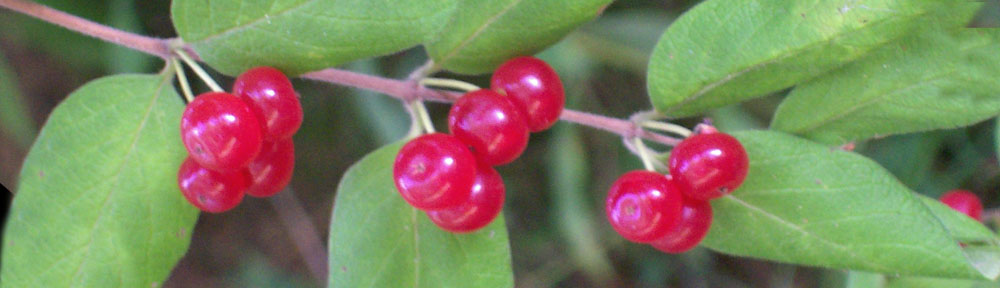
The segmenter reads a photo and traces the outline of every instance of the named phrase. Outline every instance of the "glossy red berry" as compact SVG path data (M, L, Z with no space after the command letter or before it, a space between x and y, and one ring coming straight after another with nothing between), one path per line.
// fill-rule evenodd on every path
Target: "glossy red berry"
M663 236L649 243L655 248L666 253L683 253L697 246L707 234L711 224L713 215L712 208L708 201L703 201L686 198L683 203L679 224L669 231Z
M491 166L509 163L519 157L527 147L529 136L529 131L522 115L512 103L505 97L492 90L478 90L466 94L459 99L452 107L449 114L448 121L450 132L457 138L471 147L479 161Z
M454 207L463 203L468 199L476 174L476 162L474 156L461 141L450 135L439 133L434 133L421 136L410 141L402 147L397 155L393 168L393 172L395 184L402 197L409 203L418 209L427 210L436 210Z
M748 172L749 162L747 154L743 147L737 139L725 133L694 134L680 143L671 151L669 159L669 169L670 173L687 196L699 200L709 200L724 196L730 193L742 184Z
M491 79L491 89L498 91L508 96L514 104L522 109L527 119L529 129L533 132L545 130L557 122L565 106L565 92L561 81L558 75L548 64L541 60L533 57L520 57L509 60L496 69Z
M975 220L980 221L983 207L978 196L971 192L966 190L957 189L955 190L951 190L940 197L940 201L946 205L957 211L967 215Z
M204 167L215 171L232 171L244 168L254 159L259 152L262 144L262 137L259 121L247 104L234 95L220 92L210 92L199 96L187 106L182 117L181 128L182 140L189 153L190 157Z
M291 180L293 173L295 160L294 149L294 142L289 138L275 142L265 142L261 151L255 160L248 165L247 169L251 178L251 184L246 193L251 196L258 197L269 197L279 192L285 188Z
M683 198L682 193L668 176L649 171L637 170L622 175L612 186L609 191L606 202L606 215L613 228L625 238L631 241L643 243L652 241L662 236L676 225L681 215L681 209Z
M280 71L271 67L256 67L245 72L236 79L233 85L233 94L239 97L248 103L262 124L264 139L272 141L289 138L297 132L303 120L303 111L299 100L290 80Z
M445 230L457 233L465 233L477 230L486 226L494 220L502 211L505 195L505 186L499 173L493 168L487 165L481 164L477 167L477 172L468 201L456 207L440 210L428 211L427 214L431 221L441 228Z
M189 157L184 162L178 171L178 185L183 195L192 205L205 212L218 213L232 209L240 203L249 184L249 177L243 169L231 172L217 172L205 168Z

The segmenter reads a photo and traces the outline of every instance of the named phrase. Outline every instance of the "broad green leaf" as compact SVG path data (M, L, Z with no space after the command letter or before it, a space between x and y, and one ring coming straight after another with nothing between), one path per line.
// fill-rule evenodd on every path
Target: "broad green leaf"
M795 88L778 109L771 125L774 129L796 134L825 143L837 144L887 135L966 126L996 116L1000 111L1000 53L1000 29L965 29L937 29L925 30L875 50L868 56L827 75L802 84Z
M298 0L276 1L254 0L174 0L172 8L172 18L179 35L197 51L204 61L223 73L234 75L254 66L266 65L276 67L291 75L325 68L364 58L392 53L420 44L445 23L454 7L453 0Z
M457 0L457 7L450 20L426 45L428 53L438 67L462 74L476 74L489 72L507 60L516 56L533 54L558 41L575 28L599 15L612 0Z
M953 4L949 1L927 0L880 0L862 1L822 0L793 1L777 0L707 0L683 15L667 29L653 53L649 67L648 82L651 101L658 112L675 117L688 116L787 88L858 58L876 47L903 36L917 23L928 20L927 14L935 10L951 11Z
M170 84L171 77L148 75L122 75L102 78L91 82L75 91L53 111L26 159L20 175L20 184L4 231L1 280L6 287L156 287L164 281L175 264L186 252L198 211L185 201L176 185L176 172L186 154L179 138L179 126L183 103Z
M424 213L407 204L397 192L392 179L392 167L395 157L403 142L399 142L382 148L368 155L349 169L341 180L335 199L329 239L329 287L513 287L513 277L507 232L502 215L488 226L472 234L453 234L440 229L431 222Z
M854 153L831 148L779 132L752 131L733 134L743 143L750 157L750 171L743 185L731 195L713 201L714 218L711 230L703 243L710 248L724 253L806 265L904 275L980 279L995 279L1000 273L1000 257L995 236L980 224L947 208L933 200L916 195L874 162Z
M22 149L26 149L36 137L37 129L33 119L29 115L30 109L23 100L19 85L19 81L14 73L7 64L5 56L0 53L0 131L15 141Z

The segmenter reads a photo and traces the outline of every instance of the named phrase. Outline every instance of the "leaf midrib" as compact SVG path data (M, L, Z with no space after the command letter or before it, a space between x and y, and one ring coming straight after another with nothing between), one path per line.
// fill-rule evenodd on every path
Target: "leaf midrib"
M778 57L774 57L769 60L750 65L734 73L728 74L721 79L707 85L691 96L686 98L669 109L665 113L675 112L683 109L684 106L698 99L707 94L716 88L725 84L742 75L778 62L783 60L801 55L817 46L820 46L853 34L859 31L896 19L892 17L887 17L876 21L871 21L859 27L832 36L820 39L800 48L794 49ZM915 18L928 13L924 10L919 13L913 14L906 18ZM883 45L901 37L901 35L895 38L888 39L876 47Z
M266 13L261 17L255 20L245 23L245 24L232 27L216 34L207 36L193 42L200 43L210 42L218 38L221 38L230 34L236 33L257 25L263 21L267 20L271 17L279 17L297 10L310 4L315 3L316 0L308 0L289 7L274 14Z
M91 252L93 251L92 246L96 235L95 231L100 223L104 215L107 214L107 206L110 202L111 196L115 193L116 189L121 182L119 180L125 168L125 164L129 162L136 149L137 144L140 138L141 133L149 119L155 105L162 93L164 85L172 78L168 72L162 79L146 109L142 120L137 127L127 153L122 159L118 170L113 176L112 182L116 188L110 189L102 204L101 208L98 212L98 216L90 230L90 239L85 247L87 247L87 252L74 273L73 279L77 279L88 259ZM75 281L71 287L74 287L82 281Z
M455 54L462 50L481 34L490 26L515 7L520 4L524 0L515 0L509 4L485 22L473 33L469 37L465 39L458 45L452 48L446 55L441 58L438 62L442 64L446 63L455 56Z
M732 195L727 195L725 198L768 218L770 218L778 223L802 234L816 239L825 244L829 247L840 251L854 259L858 260L883 270L884 271L890 271L885 267L874 263L862 258L853 252L854 251L840 244L812 233L801 227L761 208L740 199Z
M905 92L921 86L934 83L945 79L960 72L958 68L951 66L951 69L925 77L913 84L895 89L888 89L881 93L863 101L858 101L856 105L851 106L840 113L831 115L812 124L804 127L788 131L795 133L804 134L843 118L855 111L867 107L872 106L874 102L888 98L890 96ZM991 45L991 43L985 43L985 44L963 47L957 50L962 52L977 49Z

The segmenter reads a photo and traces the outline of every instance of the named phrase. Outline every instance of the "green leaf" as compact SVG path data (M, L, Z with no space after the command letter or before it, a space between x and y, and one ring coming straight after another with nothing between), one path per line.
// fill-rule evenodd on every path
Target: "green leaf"
M458 5L451 19L437 35L426 43L428 53L438 67L462 74L476 74L489 72L510 58L521 55L530 55L538 52L561 39L578 26L594 18L601 13L612 0L458 0Z
M937 29L925 30L880 48L864 58L824 76L805 83L795 88L780 106L771 125L774 129L796 134L825 143L837 144L879 136L967 126L995 116L1000 112L1000 56L1000 30L994 29Z
M399 142L379 149L368 155L349 169L341 180L335 199L329 239L330 287L513 287L513 277L507 233L502 215L487 227L470 234L453 234L440 229L431 222L424 213L407 204L397 192L392 179L392 167L395 157L404 142Z
M0 277L6 287L156 287L164 281L175 264L186 252L198 211L185 201L176 185L176 172L186 154L179 138L179 125L184 103L169 84L171 77L147 75L122 75L103 78L90 82L73 93L54 110L27 157L21 172L19 189L12 205L5 232Z
M712 227L703 244L710 248L729 254L807 265L905 275L978 279L995 279L1000 273L996 236L980 224L930 199L918 196L900 183L875 162L854 153L831 148L779 132L752 131L733 134L743 143L750 157L750 171L743 185L731 195L713 201L714 215Z
M392 53L420 44L444 24L454 7L453 0L300 0L278 1L250 0L174 0L172 8L172 17L179 35L197 51L204 61L223 73L234 75L254 66L266 65L276 67L291 75L330 67L359 59Z
M33 119L29 115L30 109L23 100L17 77L8 65L4 56L0 53L0 131L15 141L22 149L26 149L36 137L37 129Z
M677 117L694 115L715 107L719 107L775 92L816 76L860 57L872 49L902 36L909 31L931 11L939 10L948 11L954 10L952 3L933 0L879 0L865 1L819 0L797 1L773 0L709 0L698 5L683 15L667 29L653 53L648 72L649 93L655 109L663 114Z

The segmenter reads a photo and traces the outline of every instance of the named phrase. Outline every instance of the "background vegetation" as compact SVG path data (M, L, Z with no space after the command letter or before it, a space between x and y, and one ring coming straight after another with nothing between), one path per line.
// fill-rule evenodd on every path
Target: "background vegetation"
M509 188L505 213L511 244L517 287L601 287L624 286L647 287L840 287L884 282L880 275L810 268L728 256L700 248L681 255L662 254L644 245L629 244L615 234L602 215L606 189L624 171L640 168L639 160L624 149L618 136L560 122L554 129L534 136L526 154L514 163L499 168ZM218 215L204 214L198 220L189 251L164 285L168 287L303 287L325 286L309 266L326 265L325 248L310 251L309 238L325 245L335 188L346 169L366 154L405 135L409 118L397 100L364 91L300 80L295 87L306 95L330 95L330 97L302 97L306 119L296 139L296 173L291 186L307 218L285 218L274 208L299 205L249 197L234 211ZM14 190L21 163L38 129L56 104L86 81L105 75L129 72L156 72L159 59L98 41L9 11L0 10L0 179L0 183ZM558 70L567 88L569 108L624 118L639 110L650 110L645 81L647 57L668 24L698 1L661 1L619 0L601 16L539 55ZM879 162L910 188L933 198L952 188L967 188L983 197L986 207L997 207L1000 178L993 121L965 128L888 137L860 144L857 151ZM175 37L169 14L169 1L96 0L92 1L48 0L36 2L128 31L159 37ZM765 127L785 92L717 110L710 115L722 130L731 131ZM426 53L417 48L394 55L347 64L349 70L401 78L426 61ZM991 0L973 25L994 28L1000 23L1000 4ZM443 124L448 105L429 104L436 123ZM485 86L489 78L445 75ZM233 79L216 74L225 86ZM690 127L701 118L680 121ZM989 221L1000 219L994 209Z

